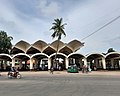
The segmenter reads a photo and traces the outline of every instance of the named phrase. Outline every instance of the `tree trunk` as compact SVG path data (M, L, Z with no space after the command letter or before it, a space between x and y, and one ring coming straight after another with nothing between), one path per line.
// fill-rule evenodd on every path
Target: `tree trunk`
M51 66L53 67L55 65L56 67L57 63L57 59L56 61L57 57L57 55L59 47L59 41L61 40L57 40L57 47L55 57L55 63L54 61L55 64Z

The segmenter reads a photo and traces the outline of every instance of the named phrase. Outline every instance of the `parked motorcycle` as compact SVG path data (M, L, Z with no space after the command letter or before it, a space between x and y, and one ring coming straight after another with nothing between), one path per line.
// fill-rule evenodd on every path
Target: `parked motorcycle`
M18 72L8 72L8 78L10 79L15 78L20 79L21 78L21 74L17 71Z

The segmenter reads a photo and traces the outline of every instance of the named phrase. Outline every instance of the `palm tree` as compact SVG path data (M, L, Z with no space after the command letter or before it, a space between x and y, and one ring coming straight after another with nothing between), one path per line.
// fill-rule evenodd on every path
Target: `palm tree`
M8 34L4 31L0 31L0 53L7 53L8 55L9 51L10 49L11 51L12 45L11 40L12 42L13 38L13 37L6 35Z
M52 23L53 25L50 30L53 30L54 31L52 35L51 35L53 39L56 38L57 38L57 43L58 41L57 46L55 58L55 65L56 63L56 59L59 47L59 42L61 39L62 35L66 36L64 29L66 29L63 27L67 24L65 23L63 23L63 19L62 18L58 19L59 18L55 19L54 18L54 23ZM52 67L54 66L52 65L51 65Z

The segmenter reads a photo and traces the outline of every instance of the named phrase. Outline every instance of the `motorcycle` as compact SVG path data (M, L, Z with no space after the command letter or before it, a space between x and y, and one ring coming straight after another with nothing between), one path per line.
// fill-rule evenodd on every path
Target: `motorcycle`
M17 71L18 72L8 72L8 78L10 79L15 78L20 79L21 78L21 74Z

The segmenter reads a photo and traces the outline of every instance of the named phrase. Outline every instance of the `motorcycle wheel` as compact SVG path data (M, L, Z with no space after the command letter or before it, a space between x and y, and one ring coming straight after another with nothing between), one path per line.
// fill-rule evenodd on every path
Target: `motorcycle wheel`
M21 79L21 74L18 74L17 77L17 79Z
M8 78L11 79L12 79L12 77L9 73Z

